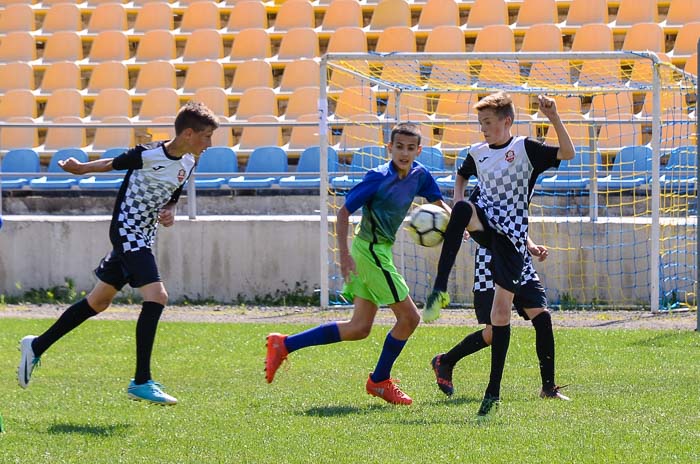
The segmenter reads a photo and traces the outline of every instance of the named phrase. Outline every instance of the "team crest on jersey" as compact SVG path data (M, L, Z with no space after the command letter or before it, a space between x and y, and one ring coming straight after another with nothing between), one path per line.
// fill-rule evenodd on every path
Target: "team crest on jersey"
M510 163L514 161L515 157L515 152L512 150L508 150L505 154L505 160Z
M184 181L186 173L184 169L180 169L177 176L178 182L182 183Z

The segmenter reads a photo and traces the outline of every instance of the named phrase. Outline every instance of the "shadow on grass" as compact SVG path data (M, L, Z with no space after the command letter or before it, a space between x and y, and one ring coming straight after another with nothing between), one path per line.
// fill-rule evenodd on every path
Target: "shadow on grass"
M121 433L131 426L128 424L118 424L102 426L95 425L63 424L60 423L51 425L48 429L47 432L51 434L73 434L97 437L106 437Z
M647 347L652 346L659 347L668 346L679 340L685 340L689 338L687 331L670 331L657 334L644 339L633 341L629 346L638 346Z
M353 415L362 415L367 414L373 411L380 410L381 406L370 406L366 407L348 406L337 405L335 406L325 406L313 407L300 412L300 415L319 417L339 417Z

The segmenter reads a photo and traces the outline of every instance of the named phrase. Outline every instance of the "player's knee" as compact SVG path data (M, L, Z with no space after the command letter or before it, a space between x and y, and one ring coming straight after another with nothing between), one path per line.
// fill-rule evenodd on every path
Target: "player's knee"
M552 328L552 322L551 315L549 311L545 309L537 315L531 319L532 325L537 329L541 327L544 328Z
M417 328L420 322L420 315L417 311L413 311L404 315L399 322L405 324L405 326L413 331Z
M111 304L112 300L111 298L95 296L90 294L87 299L88 304L96 313L100 313L108 309Z
M371 323L361 322L363 323L358 323L350 324L345 331L343 339L346 340L362 340L366 338L370 335L372 327Z
M482 337L484 341L487 345L491 345L492 343L492 329L491 325L487 325L483 330L482 333Z
M148 297L148 301L152 301L160 304L164 306L166 306L168 302L168 297L169 297L167 292L164 288L160 290L156 292L155 292Z

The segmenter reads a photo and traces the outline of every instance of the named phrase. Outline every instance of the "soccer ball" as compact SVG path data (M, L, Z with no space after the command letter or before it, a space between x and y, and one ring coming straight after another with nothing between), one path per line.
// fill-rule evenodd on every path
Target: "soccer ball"
M412 211L407 229L408 232L416 244L427 247L432 247L438 245L443 241L446 228L449 221L449 214L442 208L433 204L425 204L416 208Z

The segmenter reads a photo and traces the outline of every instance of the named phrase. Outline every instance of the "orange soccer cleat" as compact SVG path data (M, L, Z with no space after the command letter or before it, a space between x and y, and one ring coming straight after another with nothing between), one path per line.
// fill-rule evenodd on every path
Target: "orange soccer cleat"
M397 387L398 380L392 378L377 383L373 382L370 373L366 385L366 389L367 393L373 396L379 397L392 404L407 405L412 405L412 399Z
M287 358L288 352L284 342L287 337L287 335L276 333L270 333L267 337L267 351L265 363L265 373L267 382L272 383L276 372L280 366Z

